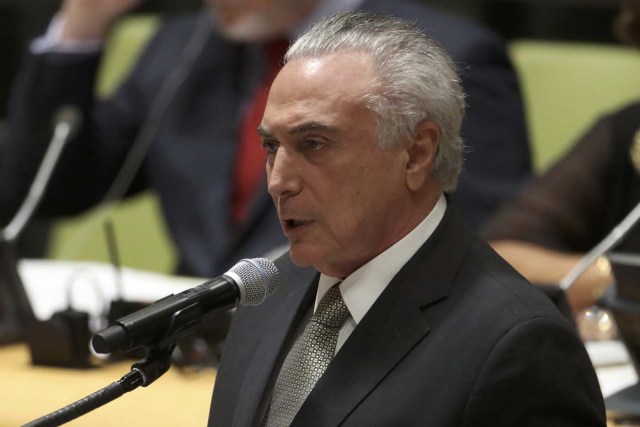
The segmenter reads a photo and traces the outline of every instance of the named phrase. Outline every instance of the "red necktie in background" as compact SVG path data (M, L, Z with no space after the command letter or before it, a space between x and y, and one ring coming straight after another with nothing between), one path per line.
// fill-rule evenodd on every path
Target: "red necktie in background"
M245 217L254 193L260 182L264 177L266 158L266 152L261 146L261 140L258 134L257 129L263 116L270 86L282 66L282 59L289 44L288 40L281 39L270 42L265 46L267 61L267 71L263 82L258 85L245 114L240 130L240 136L234 175L235 188L233 193L232 208L233 222L241 222Z

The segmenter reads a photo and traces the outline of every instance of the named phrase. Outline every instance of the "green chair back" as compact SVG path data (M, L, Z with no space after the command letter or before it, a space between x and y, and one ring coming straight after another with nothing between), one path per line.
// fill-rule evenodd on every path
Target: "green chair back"
M49 258L69 260L89 260L106 262L110 261L104 229L105 220L110 217L113 224L122 265L135 268L163 273L170 273L174 270L176 255L170 239L167 234L156 196L148 192L118 204L114 209L106 208L97 208L87 213L55 222L49 247ZM105 97L112 93L126 75L151 36L158 27L159 17L152 15L141 15L124 18L114 29L107 42L97 83L96 91L99 97Z
M510 55L519 74L523 91L536 171L542 172L569 148L578 137L591 126L598 117L640 98L640 52L634 48L612 45L563 42L517 40L510 43Z

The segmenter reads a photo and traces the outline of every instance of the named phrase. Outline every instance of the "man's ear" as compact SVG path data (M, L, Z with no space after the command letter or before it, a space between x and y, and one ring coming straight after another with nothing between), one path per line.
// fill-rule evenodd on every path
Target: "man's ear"
M407 186L411 191L416 191L422 188L430 175L438 150L440 131L438 125L431 121L426 120L418 124L412 138L409 142L407 149L408 159L405 167L406 181Z

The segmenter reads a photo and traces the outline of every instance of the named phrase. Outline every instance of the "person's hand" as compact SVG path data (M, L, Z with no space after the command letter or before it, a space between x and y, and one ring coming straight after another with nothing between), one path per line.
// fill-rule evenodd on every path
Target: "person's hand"
M94 39L103 39L107 34L112 24L120 17L143 1L141 0L65 0L61 10L64 23L62 34L62 41L78 41Z

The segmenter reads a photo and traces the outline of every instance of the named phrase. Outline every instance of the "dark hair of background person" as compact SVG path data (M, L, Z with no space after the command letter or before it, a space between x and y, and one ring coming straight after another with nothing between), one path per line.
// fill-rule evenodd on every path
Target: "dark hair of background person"
M631 0L621 0L621 12L617 17L614 24L614 33L620 41L634 46L640 48L640 2Z

